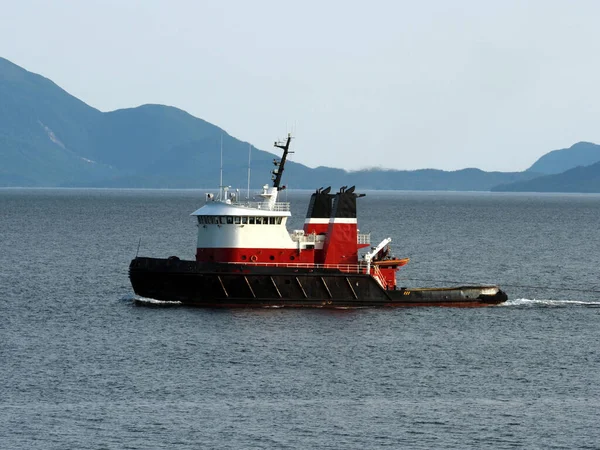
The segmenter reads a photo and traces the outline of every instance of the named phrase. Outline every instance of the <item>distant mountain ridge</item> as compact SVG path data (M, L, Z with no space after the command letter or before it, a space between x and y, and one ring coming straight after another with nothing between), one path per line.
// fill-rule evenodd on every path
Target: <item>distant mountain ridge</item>
M578 142L569 148L556 150L550 152L544 155L535 162L527 171L549 175L561 173L578 166L588 166L600 161L600 145L588 142Z
M490 190L497 192L534 192L595 193L600 192L600 162L587 166L578 166L562 173L542 176L529 180L523 180L508 184L503 184L494 187Z
M570 192L591 193L600 192L600 145L588 142L579 142L569 148L551 151L540 158L526 171L529 172L543 174L528 180L517 180L511 183L502 183L491 188L492 191L501 192Z
M101 112L69 94L50 80L26 70L0 57L0 186L176 188L214 188L219 185L220 142L223 138L224 177L225 183L246 186L248 152L249 144L234 138L218 127L174 107L159 105L149 105L107 112ZM465 169L451 172L429 169L411 171L374 169L354 171L325 167L311 168L289 160L284 177L284 184L294 188L312 189L322 186L356 185L362 189L487 191L496 186L531 180L539 176L532 168L525 172L485 172L478 169ZM273 158L280 155L252 148L252 189L257 188L269 179Z

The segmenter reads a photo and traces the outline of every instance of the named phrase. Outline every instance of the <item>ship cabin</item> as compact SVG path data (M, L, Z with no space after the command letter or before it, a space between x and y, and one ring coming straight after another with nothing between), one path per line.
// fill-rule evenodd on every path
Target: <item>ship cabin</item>
M288 265L293 264L315 264L315 251L322 250L325 240L325 236L314 233L306 235L303 230L295 230L290 234L286 227L288 219L291 215L289 202L276 202L277 189L265 186L261 195L263 201L239 201L235 192L230 194L226 189L222 198L216 199L207 193L206 204L191 215L197 216L198 235L197 240L196 261L203 262L245 263Z
M343 189L334 196L330 196L328 191L315 193L308 210L304 229L288 232L286 225L291 214L289 202L277 202L277 189L264 186L261 201L239 201L236 193L229 193L225 190L224 195L217 199L209 193L204 206L191 214L197 218L198 231L195 261L203 263L231 263L281 267L334 268L344 271L370 273L386 288L395 288L395 275L398 265L395 260L383 265L380 261L379 248L372 254L374 264L359 259L358 250L370 245L370 235L358 233L355 211L355 193ZM329 196L324 204L329 205L325 215L318 207L320 197ZM353 199L349 207L343 207L349 199ZM350 215L350 217L338 217L341 215ZM317 217L327 215L331 217Z

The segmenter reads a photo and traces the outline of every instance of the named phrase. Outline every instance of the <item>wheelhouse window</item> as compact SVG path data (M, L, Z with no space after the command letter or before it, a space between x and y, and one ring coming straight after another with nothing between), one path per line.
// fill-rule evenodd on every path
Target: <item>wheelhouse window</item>
M261 225L281 225L284 217L246 216L199 216L197 218L199 224L233 224L240 225L238 224Z

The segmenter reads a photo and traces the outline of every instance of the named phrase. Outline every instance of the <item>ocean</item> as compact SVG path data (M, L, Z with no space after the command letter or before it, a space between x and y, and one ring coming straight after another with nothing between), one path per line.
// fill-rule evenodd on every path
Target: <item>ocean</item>
M127 276L129 261L135 256L194 258L196 226L189 214L204 203L202 190L0 189L0 449L327 449L356 448L463 449L467 448L600 449L600 234L600 195L469 193L368 191L358 202L360 233L371 232L372 245L391 236L394 256L412 258L399 274L400 284L407 287L489 283L501 285L511 299L505 305L470 309L436 308L331 310L262 309L258 310L211 310L152 303L137 305ZM284 191L279 199L292 201L293 220L288 229L301 228L310 191Z

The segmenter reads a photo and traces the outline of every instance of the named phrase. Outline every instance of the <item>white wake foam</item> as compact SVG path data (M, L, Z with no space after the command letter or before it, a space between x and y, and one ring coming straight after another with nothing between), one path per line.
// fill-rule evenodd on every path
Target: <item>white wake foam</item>
M121 298L122 301L126 301L134 303L139 305L156 306L175 306L183 304L178 301L166 301L150 298L134 295L136 294L130 294Z
M588 301L566 300L535 299L518 298L520 299L511 299L497 306L543 306L556 307L579 306L585 306L600 307L600 301Z

